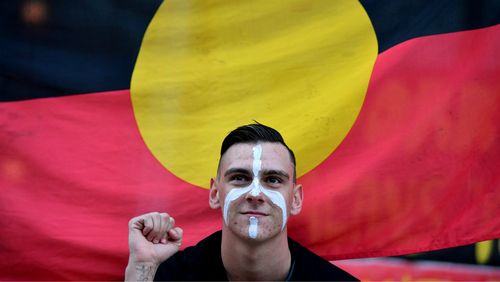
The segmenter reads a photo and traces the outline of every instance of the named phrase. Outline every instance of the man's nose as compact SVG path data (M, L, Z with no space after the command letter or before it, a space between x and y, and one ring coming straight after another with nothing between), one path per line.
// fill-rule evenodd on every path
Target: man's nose
M254 184L254 187L247 193L245 197L248 202L252 202L254 201L259 202L263 202L264 200L264 192L263 194L262 189L258 184Z

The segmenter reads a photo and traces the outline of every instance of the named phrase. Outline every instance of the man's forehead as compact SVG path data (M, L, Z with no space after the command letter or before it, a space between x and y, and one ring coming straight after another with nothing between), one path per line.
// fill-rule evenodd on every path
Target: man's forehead
M230 165L236 165L239 163L243 164L244 163L248 164L247 162L254 159L254 147L260 145L262 149L261 159L262 161L271 160L278 162L278 163L289 164L291 165L291 160L288 151L285 146L280 143L270 142L260 142L258 143L238 143L231 146L225 153L222 157L221 161L221 165L224 167Z

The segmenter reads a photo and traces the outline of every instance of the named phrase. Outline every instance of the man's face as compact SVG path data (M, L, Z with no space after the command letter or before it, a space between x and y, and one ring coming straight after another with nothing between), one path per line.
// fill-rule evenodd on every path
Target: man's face
M287 149L279 143L271 143L267 142L255 144L235 144L228 149L221 160L218 178L213 181L210 196L210 203L213 208L221 207L223 215L225 227L241 237L258 240L264 240L275 236L284 230L289 215L294 215L300 212L302 201L302 190L300 185L295 185L293 180L294 168Z

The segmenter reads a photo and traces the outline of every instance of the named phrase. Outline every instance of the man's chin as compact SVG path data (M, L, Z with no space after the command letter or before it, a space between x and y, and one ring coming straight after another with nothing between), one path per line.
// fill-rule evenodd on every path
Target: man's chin
M249 231L251 225L247 222L238 222L233 224L233 226L225 226L226 229L237 237L249 243L253 242L258 243L266 241L271 239L277 236L283 232L278 228L270 228L268 224L264 224L258 225L255 231L254 230L255 234L251 234Z

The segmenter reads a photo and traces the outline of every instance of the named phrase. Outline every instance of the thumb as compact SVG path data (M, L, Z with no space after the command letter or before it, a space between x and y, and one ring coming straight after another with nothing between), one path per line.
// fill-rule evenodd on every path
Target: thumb
M181 245L183 236L183 232L182 228L178 227L176 227L169 230L166 235L162 240L161 242L164 243L170 242L175 244L179 246Z

